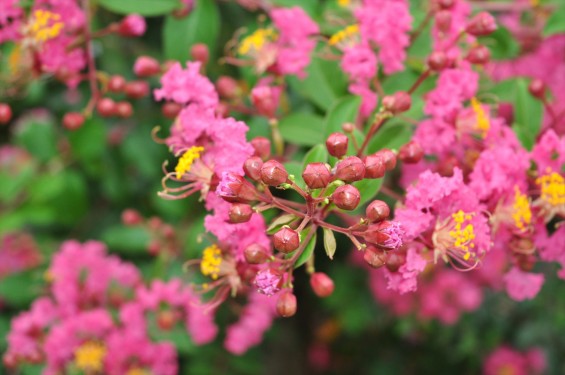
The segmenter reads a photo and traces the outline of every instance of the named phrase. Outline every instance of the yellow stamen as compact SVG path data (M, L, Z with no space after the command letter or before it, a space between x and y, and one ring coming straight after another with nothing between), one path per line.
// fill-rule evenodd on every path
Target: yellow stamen
M475 238L474 227L472 224L468 223L467 225L463 226L466 221L470 221L474 214L468 214L461 210L451 215L456 224L454 230L450 231L449 234L454 240L454 247L464 252L464 259L468 260L471 256L470 248L474 248L475 244L472 242Z
M210 277L215 280L218 278L220 270L220 266L222 262L222 255L221 250L215 244L208 247L204 250L202 260L200 265L202 274Z
M343 29L337 32L330 37L329 42L328 42L330 46L333 46L344 41L352 38L358 35L359 33L359 26L356 24L352 24L354 25L350 25Z
M530 0L530 4L532 7L536 7L540 4L540 0Z
M515 224L518 229L523 230L525 226L530 224L532 215L529 201L527 196L521 193L518 187L515 187L515 200L513 206L513 211L512 216L514 220Z
M42 43L55 38L59 36L64 26L60 15L49 11L40 9L34 12L27 30L31 38L37 42Z
M555 172L551 172L536 179L536 183L541 186L541 199L546 202L553 206L559 206L565 204L565 179L559 174Z
M483 107L480 101L473 97L471 100L471 105L476 115L476 124L477 128L481 131L481 134L484 138L487 134L490 128L490 121L488 116L485 112Z
M346 7L350 5L351 1L352 0L337 0L338 5L341 7Z
M45 282L50 283L54 281L55 279L55 277L52 271L48 270L43 273L43 277Z
M136 368L132 368L127 371L126 375L149 375L150 373L145 370L141 369L142 368L134 367Z
M200 158L201 154L204 150L204 147L197 146L193 146L184 153L179 160L177 165L175 169L177 179L180 179L185 173L189 172L193 164L196 159Z
M106 355L107 350L104 345L100 344L100 343L88 341L81 345L75 352L75 358L74 362L79 370L83 370L85 373L98 372L102 371L103 367L103 362Z
M266 43L273 42L277 38L277 34L274 29L268 28L259 28L251 34L243 39L238 49L238 53L241 55L245 55L252 51L258 51L262 49Z

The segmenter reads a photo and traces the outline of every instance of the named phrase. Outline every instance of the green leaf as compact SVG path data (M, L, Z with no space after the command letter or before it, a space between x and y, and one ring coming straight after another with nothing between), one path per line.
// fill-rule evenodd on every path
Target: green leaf
M312 255L316 245L317 238L317 234L315 233L310 240L299 257L298 258L295 264L294 268L297 268L301 266L308 261ZM308 228L301 232L301 238L305 238L308 234L311 229L312 228Z
M318 162L326 163L328 158L328 153L325 144L318 144L308 151L304 157L302 164L304 170L307 165L311 163Z
M324 123L321 117L310 113L302 112L296 112L280 120L278 127L284 140L298 145L311 146L324 142Z
M122 226L114 226L104 232L102 236L103 241L107 244L110 249L123 254L139 254L147 252L147 247L150 241L150 235L145 228L136 226L132 227Z
M41 161L47 161L58 154L57 145L57 136L55 126L52 122L44 122L33 118L31 121L22 123L19 127L16 128L16 142Z
M412 136L412 127L408 124L395 121L396 122L387 123L378 131L369 143L367 149L369 154L376 152L384 148L393 149L397 149L409 141Z
M358 207L363 207L361 206L370 201L376 196L380 189L382 185L384 179L383 178L379 179L367 179L355 182L353 185L360 191L361 199Z
M326 253L332 261L336 250L336 242L334 234L332 230L327 228L323 228L324 238L324 246Z
M267 234L271 235L277 232L282 226L287 225L298 219L298 217L292 214L285 214L280 216L274 220L272 222L267 229Z
M190 48L197 43L203 43L207 45L212 55L216 49L220 27L220 17L217 5L214 0L197 0L195 7L192 11L189 16L179 19L171 15L166 17L163 29L163 39L164 51L166 58L184 62L190 59Z
M95 175L102 172L101 158L106 150L106 131L104 123L94 118L87 120L83 126L77 130L69 133L68 136L70 142L73 155L77 158L88 172Z
M361 103L361 98L357 96L351 96L351 95L342 98L334 104L327 114L325 120L325 135L326 137L335 132L342 132L342 124L349 122L355 124Z
M552 12L546 23L544 28L543 33L546 36L565 32L565 2L560 1L557 9Z
M299 6L308 13L312 16L315 14L319 6L318 0L273 0L274 4L281 7L288 7Z
M145 16L158 16L168 14L180 6L180 0L98 0L99 5L113 12L120 14L127 14L136 13Z
M515 114L513 128L522 144L526 148L530 151L533 146L540 129L543 115L543 104L529 93L528 84L524 79L516 79L514 107Z
M295 179L295 183L304 189L306 186L302 177L302 170L303 172L302 164L298 162L294 161L290 162L284 163L285 168L289 174L289 175L293 175Z
M43 284L42 273L37 269L33 269L12 274L2 279L0 283L0 297L9 305L22 308L28 306L41 293Z
M496 31L485 37L481 38L481 42L489 48L492 58L496 60L516 58L520 51L520 47L511 33L504 27L499 25Z

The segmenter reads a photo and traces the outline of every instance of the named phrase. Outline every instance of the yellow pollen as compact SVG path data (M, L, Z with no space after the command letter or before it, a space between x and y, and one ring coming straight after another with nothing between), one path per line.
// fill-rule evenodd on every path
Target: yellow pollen
M337 32L330 37L329 42L328 42L330 46L333 46L346 40L350 39L359 34L359 26L356 24L352 24L354 25L350 25L343 29Z
M559 206L565 204L565 179L559 174L555 172L551 172L536 179L536 183L541 186L541 199L546 202L553 206Z
M37 42L45 42L59 36L64 26L60 15L46 10L36 10L33 14L31 21L27 29L32 39L33 39Z
M258 51L262 49L266 43L273 41L277 39L277 34L274 29L268 28L259 28L251 34L243 39L238 49L238 53L241 55L245 55L252 51Z
M541 0L530 0L530 5L533 7L537 7L539 5L540 1Z
M86 342L76 349L75 354L75 359L74 361L78 369L82 370L87 373L94 372L100 372L103 368L103 363L107 350L104 345L96 342L92 342L88 341L90 342Z
M351 1L352 0L337 0L338 5L341 7L346 7L350 5Z
M175 169L177 179L180 179L185 173L189 172L193 164L196 159L200 158L201 154L204 150L204 147L197 146L193 146L184 153L179 160L177 165Z
M464 226L465 222L472 220L473 214L466 213L460 209L459 211L451 215L456 224L454 230L450 231L449 234L454 240L454 247L464 252L464 259L468 260L471 256L470 248L474 248L474 243L472 242L475 238L474 227L473 225L469 223Z
M524 229L525 226L530 224L532 215L530 207L530 203L526 195L521 193L518 187L515 187L515 198L513 206L513 211L512 216L514 220L516 227L521 230Z
M149 375L149 373L147 371L137 367L129 369L125 375Z
M477 127L481 132L483 138L486 136L490 128L490 121L487 115L484 110L484 109L479 100L473 97L471 100L471 105L476 115L476 123Z
M220 266L222 262L222 257L221 250L215 244L208 247L204 250L200 267L203 275L208 276L215 280L218 278L220 270Z
M48 270L43 273L43 277L45 282L50 283L54 281L55 280L55 276L52 271Z

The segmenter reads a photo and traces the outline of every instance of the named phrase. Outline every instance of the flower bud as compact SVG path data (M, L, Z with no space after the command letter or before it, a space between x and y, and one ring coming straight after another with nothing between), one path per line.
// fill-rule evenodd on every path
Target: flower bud
M402 239L404 232L399 222L386 220L369 225L366 231L359 233L365 240L383 250L390 251L395 250L401 247L403 243Z
M12 117L12 112L11 108L8 104L4 103L0 103L0 125L3 125L9 123Z
M332 200L335 205L339 208L345 210L353 210L359 205L361 197L358 189L351 185L342 185L337 188L332 195Z
M85 120L85 118L83 114L78 112L69 112L64 115L63 120L63 126L67 129L72 131L75 130L79 129L84 124Z
M447 65L448 63L447 55L442 51L433 51L429 56L427 60L428 65L432 71L440 71L444 69Z
M490 60L490 55L491 57L490 51L487 47L482 45L479 45L472 48L467 54L466 59L473 64L482 65L487 64Z
M310 282L312 289L317 296L323 298L330 296L334 290L334 283L332 279L324 273L316 272L311 275Z
M364 259L371 267L376 268L380 268L386 264L387 257L387 253L382 250L369 245L366 248L364 252Z
M176 118L182 109L182 105L174 102L167 102L165 103L164 103L161 109L162 113L165 117L169 119L173 119Z
M351 123L347 122L349 123L345 123L342 125L342 129L344 133L352 133L355 129L355 125Z
M225 200L232 203L239 202L247 202L255 200L258 198L258 194L254 186L243 177L237 174L229 172L224 172L216 190L217 194Z
M141 16L137 14L131 14L122 19L119 25L118 32L121 36L130 37L136 37L140 36L144 34L146 30L146 24L145 19Z
M126 101L121 101L117 103L116 104L116 115L119 117L123 118L127 118L131 117L133 113L133 109L131 103L130 103Z
M190 52L191 56L194 61L198 61L201 62L202 66L205 66L209 60L209 50L207 45L202 43L197 43L192 46Z
M235 203L230 206L229 213L229 222L233 224L242 223L248 222L251 218L253 211L252 207L248 204L244 203Z
M119 93L123 91L125 89L126 81L124 77L119 75L114 75L112 76L111 76L108 82L108 86L107 87L109 91L115 93Z
M329 154L337 158L341 158L347 153L348 145L348 137L342 133L336 132L329 135L326 141L326 146Z
M435 25L440 32L446 33L450 30L452 22L452 15L450 11L444 10L440 10L442 11L437 12L435 16Z
M278 313L281 317L291 317L296 314L297 308L297 301L295 295L290 291L284 291L279 297L276 308Z
M326 187L329 183L331 179L331 174L328 166L324 163L318 162L313 163L309 163L305 168L302 174L303 179L308 187L311 189L317 189Z
M279 104L280 92L280 88L273 87L264 85L265 86L257 86L252 89L251 94L251 100L255 108L259 114L265 117L270 118L274 118Z
M229 99L233 99L237 98L240 92L239 87L237 82L234 78L227 76L220 76L216 82L216 88L218 93L222 98Z
M162 330L167 331L171 330L176 324L178 322L179 318L178 314L173 310L163 310L158 312L157 319L157 323L158 327Z
M406 263L406 255L404 252L392 251L385 254L387 255L386 264L387 269L391 272L397 272L400 267Z
M298 232L288 227L284 227L274 234L273 239L273 244L276 249L284 253L289 253L295 250L299 247L300 241Z
M150 77L159 73L161 69L160 64L157 60L151 57L147 56L139 56L136 61L133 69L135 74L139 77Z
M260 264L265 263L269 259L269 255L267 254L267 250L262 246L258 244L254 243L246 248L244 251L244 256L247 263L252 264Z
M365 176L365 165L362 160L355 156L349 156L338 163L336 167L335 178L347 182L352 182L362 180Z
M387 170L384 156L381 154L373 154L365 157L363 161L365 166L365 178L370 179L375 179L384 177L386 170Z
M396 165L396 154L392 151L388 149L382 149L375 154L377 155L381 155L383 159L387 171L390 171L394 169Z
M490 34L496 30L497 28L496 22L493 16L487 12L481 12L471 19L471 21L467 24L466 29L467 33L474 36L485 36Z
M389 96L385 96L382 101L383 107L394 114L402 113L408 111L411 106L411 99L410 95L406 92L401 91Z
M531 95L536 98L542 100L545 98L545 92L546 88L544 82L539 79L535 79L530 82L528 89Z
M257 156L252 156L245 161L243 168L246 175L248 177L255 181L259 181L261 178L261 169L263 165L263 163L262 159Z
M524 254L516 254L515 256L516 262L518 266L521 270L525 272L529 272L532 271L536 263L536 258L534 255L528 254L530 255Z
M132 81L127 83L126 83L124 91L126 95L130 98L135 99L140 99L148 95L150 90L148 82L142 81Z
M398 156L401 161L407 164L414 164L419 162L423 158L424 154L424 150L418 142L414 141L410 141L410 142L402 146L399 150Z
M251 144L255 150L254 155L259 157L263 160L267 160L269 157L271 153L271 144L270 140L264 137L255 137L255 138L251 140Z
M283 165L279 162L275 160L269 160L264 163L261 168L261 180L266 184L270 186L277 186L281 184L286 182L288 178L288 173Z
M512 103L508 102L500 102L498 106L498 116L504 119L506 124L513 124L514 122L514 107Z
M454 4L455 4L455 0L439 0L438 3L439 7L442 9L449 9L453 8Z
M122 212L121 219L124 225L129 226L137 225L141 223L143 220L142 216L140 214L137 210L133 209L127 209Z
M101 98L97 103L96 107L99 114L103 117L110 117L115 115L116 113L116 103L110 98Z
M390 214L390 209L386 202L379 200L374 200L367 206L366 211L366 217L369 221L374 223L382 221L386 219Z

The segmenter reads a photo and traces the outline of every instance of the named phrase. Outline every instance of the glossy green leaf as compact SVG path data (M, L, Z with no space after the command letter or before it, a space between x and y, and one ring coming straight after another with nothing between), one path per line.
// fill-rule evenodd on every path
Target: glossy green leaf
M147 252L147 247L150 241L150 235L147 230L141 227L129 227L120 225L112 227L103 233L102 238L111 250L121 253L128 254L141 254Z
M408 124L396 121L395 122L387 123L378 131L369 143L368 148L367 146L368 153L374 153L384 148L393 149L397 149L409 141L412 136L412 127Z
M361 199L358 207L360 207L366 203L372 200L378 193L382 184L384 179L383 178L379 179L367 179L355 182L353 185L358 189L361 195Z
M324 247L327 255L332 261L336 251L336 240L333 231L327 228L323 228L324 240Z
M39 296L42 291L43 285L42 274L43 273L36 269L13 273L2 279L0 283L0 298L9 305L22 308L30 304L35 298Z
M98 0L99 5L113 12L121 14L129 14L136 13L145 16L156 16L168 14L180 6L180 0Z
M284 214L273 220L267 229L267 234L271 235L277 232L282 226L287 225L298 219L298 217L292 214Z
M540 129L543 116L543 104L529 93L528 88L528 83L523 79L517 79L514 94L515 94L514 121L513 128L522 144L526 148L530 151L533 146Z
M308 261L312 255L316 246L317 238L317 234L315 233L310 240L299 257L298 258L295 264L295 268L297 268L301 266ZM311 229L309 228L308 228L301 232L301 238L306 238L306 237Z
M557 4L557 9L555 9L547 20L543 32L543 34L547 36L550 35L557 34L565 32L565 2L561 1Z
M491 57L496 60L516 58L520 51L520 47L518 43L511 33L504 27L499 25L496 31L485 37L480 41L488 47L491 53Z
M322 117L310 113L300 112L295 112L280 120L279 125L278 125L282 136L285 141L300 145L308 146L312 146L323 142L324 130L324 122Z
M347 96L342 98L334 104L327 114L325 120L325 135L326 137L332 133L342 131L342 125L347 122L354 123L356 121L361 103L361 98L357 96Z
M325 144L318 144L308 151L305 156L302 163L303 169L307 165L311 163L318 162L326 163L329 155L326 148Z

